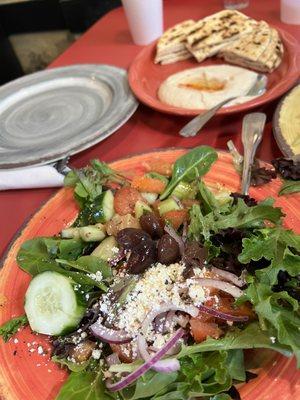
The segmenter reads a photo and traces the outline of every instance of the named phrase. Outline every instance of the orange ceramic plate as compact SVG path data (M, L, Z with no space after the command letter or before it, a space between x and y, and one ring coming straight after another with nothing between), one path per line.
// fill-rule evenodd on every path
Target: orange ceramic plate
M194 59L183 60L172 64L162 65L154 64L154 59L156 48L156 42L144 48L136 57L130 67L128 76L131 89L140 101L154 109L166 113L182 115L198 115L202 110L186 109L165 104L160 101L157 95L158 88L164 80L171 75L189 68L193 68L202 66L222 64L226 63L225 61L214 57L199 63ZM284 46L284 56L281 64L276 70L271 73L266 75L268 79L267 90L263 95L245 103L220 109L217 113L219 115L229 114L247 110L271 101L282 95L293 86L299 77L299 73L298 66L300 61L299 50L299 45L296 39L284 30L277 28L280 33Z
M27 327L19 333L5 345L1 340L0 349L0 400L50 400L54 399L67 376L66 372L50 361L50 345L46 336L32 334ZM15 261L18 250L24 241L38 236L50 236L56 234L73 220L78 210L73 200L72 189L60 189L35 215L23 230L9 251L0 274L0 325L12 317L24 314L23 304L24 295L31 277L19 269ZM300 374L296 369L295 359L289 359L274 353L260 351L253 361L262 367L258 377L240 388L241 395L243 400L294 400L300 398L300 388L299 384ZM261 188L252 190L251 195L260 200L270 195L276 198L276 205L282 207L287 216L285 220L286 226L299 232L299 201L300 195L277 198L280 181L276 180ZM237 191L239 187L239 178L232 165L231 156L226 153L220 153L217 161L205 178L208 183L220 182L233 191ZM113 168L123 171L129 171L141 172L143 162L151 160L155 157L159 157L167 161L173 162L187 150L173 149L134 156L111 164ZM43 354L38 354L37 347L42 346L44 350Z

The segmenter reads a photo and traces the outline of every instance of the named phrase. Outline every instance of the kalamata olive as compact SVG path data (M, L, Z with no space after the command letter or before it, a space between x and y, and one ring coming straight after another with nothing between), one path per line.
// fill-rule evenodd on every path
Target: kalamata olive
M164 231L162 226L163 224L159 217L157 216L153 213L146 213L141 216L139 220L142 229L146 232L154 239L158 239L163 236Z
M177 261L180 258L180 254L179 247L175 239L173 239L170 235L166 234L162 236L158 242L157 252L158 256L158 261L163 264L167 265Z
M149 267L157 260L157 253L156 246L155 242L151 240L146 240L132 250L129 258L127 264L128 269L130 273L135 274L141 273L145 271Z
M147 233L140 229L134 228L125 228L118 232L116 239L117 239L118 244L124 248L126 250L131 250L138 246L142 241L151 240L151 238Z

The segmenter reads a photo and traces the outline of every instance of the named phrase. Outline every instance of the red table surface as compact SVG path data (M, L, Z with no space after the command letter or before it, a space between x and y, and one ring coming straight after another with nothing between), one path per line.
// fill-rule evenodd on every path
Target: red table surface
M233 140L239 149L241 149L241 125L243 114L239 114L228 117L216 117L196 138L183 138L178 135L179 130L188 120L184 117L179 117L162 114L144 106L140 105L137 111L131 119L113 135L97 145L71 158L70 164L77 167L87 164L89 159L97 157L105 161L111 161L131 154L148 151L156 148L177 146L190 147L205 144L226 150L226 144L229 139ZM52 63L50 67L57 67L67 65L86 63L105 63L127 68L142 47L133 44L122 8L118 8L102 18L66 51ZM34 189L30 190L13 190L0 193L0 219L1 223L0 252L4 252L8 245L22 225L57 189ZM164 0L164 8L165 28L188 18L198 19L220 10L222 6L222 0ZM280 20L280 0L250 0L250 6L243 11L247 14L257 19L262 19L274 25L284 29L300 39L300 26L283 24ZM281 154L272 135L271 126L271 120L277 101L260 108L268 114L268 121L263 141L258 152L260 158L269 161Z

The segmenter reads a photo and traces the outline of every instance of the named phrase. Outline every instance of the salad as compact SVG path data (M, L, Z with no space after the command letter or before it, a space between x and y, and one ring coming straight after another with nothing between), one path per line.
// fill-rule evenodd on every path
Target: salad
M218 158L215 150L206 145L192 149L172 165L156 158L142 166L144 172L130 177L113 170L105 163L93 159L88 167L72 171L65 177L65 185L74 187L74 197L79 206L78 216L72 224L53 237L37 237L22 244L17 257L20 268L33 276L24 299L25 315L10 320L0 328L0 334L6 342L23 326L29 324L32 331L50 336L52 344L52 360L71 371L56 400L99 400L108 399L131 400L185 400L190 399L227 400L240 398L236 385L255 377L245 357L247 349L271 349L289 357L295 355L300 367L300 315L299 311L300 289L300 236L282 226L284 215L271 198L258 203L253 198L229 191L220 184L208 187L202 178Z

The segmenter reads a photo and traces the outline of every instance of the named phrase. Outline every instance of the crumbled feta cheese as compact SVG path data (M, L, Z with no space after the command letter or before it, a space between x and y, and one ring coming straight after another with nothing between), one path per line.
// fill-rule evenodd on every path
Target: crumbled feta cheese
M17 338L16 338L12 341L16 344L19 342Z
M101 350L99 349L94 349L92 352L92 358L96 359L96 360L100 359L101 355Z
M86 275L92 279L97 282L101 282L103 280L103 276L101 272L102 271L98 271L95 273L88 274Z
M37 354L43 354L44 350L42 346L38 346L37 352L39 353Z
M189 289L188 288L188 293L191 299L194 301L195 305L201 304L205 301L206 295L205 297L205 292L202 286L196 281L189 279L187 282Z
M87 337L87 333L86 332L82 332L81 334L81 338L83 338L83 339Z
M274 344L276 340L276 338L272 336L273 337L270 337L271 342Z

